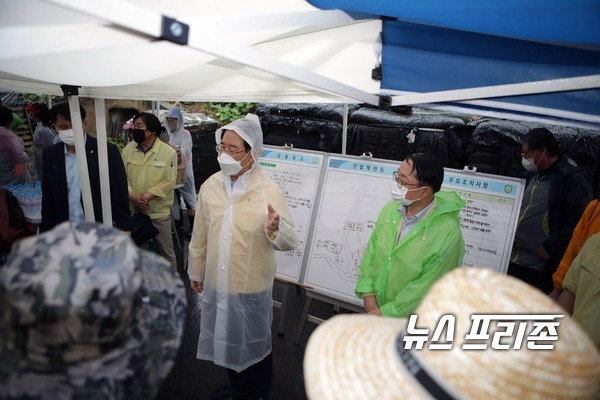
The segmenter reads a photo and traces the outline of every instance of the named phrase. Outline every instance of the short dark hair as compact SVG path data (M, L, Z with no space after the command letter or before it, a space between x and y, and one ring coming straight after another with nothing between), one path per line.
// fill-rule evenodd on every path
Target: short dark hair
M444 172L443 166L440 160L440 158L430 154L420 152L422 153L415 153L407 156L405 161L412 161L412 173L413 171L420 185L427 185L432 188L434 193L439 191L443 182Z
M558 142L553 134L548 129L544 128L535 128L528 131L524 137L523 142L527 143L529 150L539 150L546 149L547 153L553 156L559 155L560 149Z
M71 122L71 117L69 103L67 102L62 102L54 105L50 110L50 121L55 124L59 115L65 119ZM80 113L82 121L86 119L86 112L84 108L80 105Z
M0 126L7 127L9 128L12 124L13 120L13 117L12 110L7 107L0 105Z
M133 117L133 121L135 124L135 120L139 118L143 121L146 126L146 129L151 132L156 134L157 136L161 133L162 125L158 117L151 113L143 112L138 114Z

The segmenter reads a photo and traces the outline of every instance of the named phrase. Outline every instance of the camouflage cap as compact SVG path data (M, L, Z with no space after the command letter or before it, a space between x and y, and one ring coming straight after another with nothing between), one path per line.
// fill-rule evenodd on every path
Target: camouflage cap
M167 261L155 254L139 249L127 235L113 228L91 223L73 223L65 222L49 232L17 242L4 267L0 268L0 399L22 398L149 399L154 397L173 364L181 342L186 313L186 295L182 280Z

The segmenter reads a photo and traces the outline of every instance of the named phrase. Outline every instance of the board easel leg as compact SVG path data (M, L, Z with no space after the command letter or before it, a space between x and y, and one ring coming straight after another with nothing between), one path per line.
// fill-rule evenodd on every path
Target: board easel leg
M325 320L309 314L311 302L313 298L326 303L333 305L333 310L332 315L338 314L341 308L358 313L364 312L363 308L357 305L338 300L309 290L306 293L306 301L300 321L297 331L294 343L299 344L304 327L306 322L312 322L316 324L322 324Z
M287 306L289 290L289 283L276 280L274 283L282 288L282 297L281 302L273 300L273 307L280 309L279 320L277 332L278 337L283 337L284 335L285 322Z
M308 317L309 312L312 298L309 296L309 292L307 292L307 295L305 303L303 310L297 330L296 335L294 342L295 344L299 344L304 327L306 321Z

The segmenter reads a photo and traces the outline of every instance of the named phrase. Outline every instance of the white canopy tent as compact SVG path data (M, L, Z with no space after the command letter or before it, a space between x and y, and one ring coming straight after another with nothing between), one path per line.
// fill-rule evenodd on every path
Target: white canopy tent
M302 0L243 2L227 0L216 2L212 1L80 0L10 0L5 2L0 25L0 87L11 90L62 95L61 85L71 85L70 101L75 129L81 131L81 123L77 109L78 95L100 99L109 98L194 101L366 102L377 105L378 82L369 77L378 60L377 46L381 24L379 20L356 20L344 12L318 10ZM106 169L101 168L102 202L105 223L110 224L109 176ZM80 173L86 219L94 220L89 180L86 173ZM188 40L181 44L159 38L181 27L189 30ZM106 141L105 124L97 121L99 142ZM76 135L77 154L83 154L83 135ZM103 102L96 101L96 116L104 118ZM99 145L99 161L107 166L105 148ZM78 157L79 171L87 171L86 157ZM178 21L164 21L163 14Z
M231 0L215 1L73 0L7 0L0 19L0 87L14 90L61 94L60 84L82 86L78 94L88 97L157 100L204 101L370 102L377 105L378 82L371 79L371 71L378 63L377 45L381 24L380 20L356 20L342 11L320 11L302 0L247 2ZM186 46L160 39L163 14L189 25L189 39Z
M413 93L403 90L385 90L371 76L373 68L380 65L382 22L373 3L353 9L373 14L353 14L337 10L321 10L302 0L263 0L256 2L239 0L4 0L0 23L0 88L37 93L64 94L61 85L78 86L78 95L99 99L112 98L123 99L198 101L309 102L363 103L388 106L443 102L485 105L484 99L507 96L591 89L600 87L600 75L595 72L589 75L520 83L433 91L429 93ZM380 3L395 6L391 17L401 20L405 9L418 8L420 4L388 1ZM86 216L91 219L89 184L82 183ZM554 114L563 117L575 116L586 122L600 123L598 115L571 114ZM453 8L444 1L433 1L429 6L424 2L421 11L428 15L426 7L441 6L446 14ZM102 105L97 104L97 116L104 116ZM409 64L410 70L418 73L421 66ZM98 138L104 141L106 133L99 129ZM75 126L79 126L76 112L73 116ZM423 25L439 23L421 21ZM79 170L85 170L85 159ZM108 176L102 182L108 186Z

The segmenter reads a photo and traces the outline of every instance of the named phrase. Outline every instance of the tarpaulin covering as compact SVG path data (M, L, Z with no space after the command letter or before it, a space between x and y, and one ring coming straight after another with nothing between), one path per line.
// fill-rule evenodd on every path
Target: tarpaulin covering
M472 134L466 146L465 165L477 167L477 171L509 176L523 177L526 173L521 163L521 145L524 135L531 129L541 127L547 128L555 135L560 147L561 154L567 157L580 167L590 182L596 181L596 189L600 175L600 130L585 129L543 124L532 122L491 120L482 120L469 123L467 127L473 129Z
M281 146L288 144L296 148L341 153L343 126L343 118L344 108L341 104L288 104L266 103L258 106L255 113L260 117L263 131L265 144ZM349 105L349 114L358 108L358 105Z
M362 108L350 115L350 122L348 128L348 154L360 155L371 153L373 157L386 159L403 160L408 154L425 151L440 155L445 165L452 165L455 157L449 150L457 146L449 145L447 141L456 142L453 132L446 129L455 126L461 126L465 124L462 119L448 116L429 114L402 115L387 111L366 108Z

